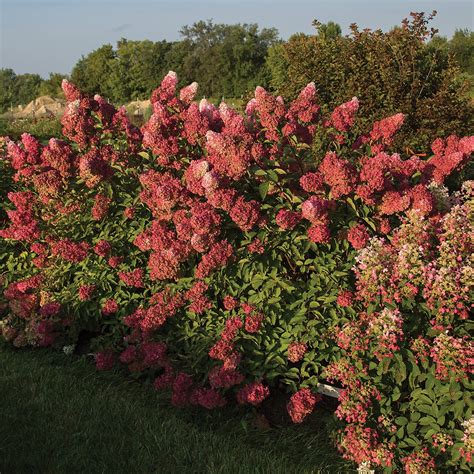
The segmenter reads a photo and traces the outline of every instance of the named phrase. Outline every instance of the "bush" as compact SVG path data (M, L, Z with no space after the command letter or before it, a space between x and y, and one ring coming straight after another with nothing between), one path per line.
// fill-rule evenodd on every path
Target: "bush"
M426 42L437 32L427 27L433 15L426 17L422 14L413 13L411 21L404 20L401 26L385 33L380 30L359 30L355 24L351 25L351 36L327 38L323 35L310 35L300 34L292 36L284 46L276 46L269 55L269 66L272 71L271 85L285 97L294 98L305 84L314 81L322 102L331 109L355 96L361 101L361 109L357 124L367 131L373 122L385 116L401 112L406 114L405 127L397 137L397 145L400 150L402 146L429 153L429 145L434 137L446 137L452 133L462 134L471 132L473 127L473 106L469 96L470 83L462 78L455 58L446 54L442 49L434 47Z
M68 82L63 82L68 108L62 119L65 141L52 139L45 147L26 133L18 143L8 141L6 162L13 170L17 188L4 203L10 221L0 233L8 244L2 258L8 271L3 276L5 302L2 319L2 336L16 345L67 347L91 335L96 364L101 371L120 364L139 376L152 379L157 389L170 389L172 404L217 408L232 400L257 407L280 390L292 394L287 403L288 416L298 424L320 403L319 382L338 380L344 388L338 413L345 435L338 443L347 458L397 469L408 456L410 469L416 462L467 469L466 455L456 460L451 451L462 444L467 451L471 438L463 439L462 422L471 416L467 403L437 417L411 420L416 432L411 442L376 427L394 422L391 415L406 414L412 391L439 389L440 398L454 382L456 401L468 395L465 371L450 374L449 383L436 373L429 379L426 375L441 356L429 354L425 366L403 374L402 363L409 358L406 346L417 334L434 341L463 337L465 320L461 309L450 318L430 325L427 306L424 324L414 303L399 307L396 319L390 316L396 309L368 308L365 312L373 317L365 316L361 272L352 273L358 251L382 237L417 212L430 222L442 222L448 209L437 201L444 179L458 172L469 161L474 145L473 137L435 140L430 159L393 153L394 134L404 125L401 113L376 122L369 133L361 136L353 125L360 102L355 98L322 115L312 82L289 105L259 87L242 116L223 103L217 108L205 100L195 104L196 83L176 92L177 76L170 72L152 95L153 115L140 131L129 123L124 109L117 110L100 97L88 98ZM333 340L335 335L365 329L360 320L372 327L367 345L361 349ZM445 416L446 431L456 444L440 454L441 437L423 439L425 426L444 427L438 417ZM359 418L347 417L354 392L345 374L352 375L360 389ZM385 319L394 326L382 351L371 346L379 329L384 335ZM363 363L380 376L368 383ZM410 336L402 345L400 328ZM356 277L359 288L358 300L354 300ZM347 447L356 440L360 449Z

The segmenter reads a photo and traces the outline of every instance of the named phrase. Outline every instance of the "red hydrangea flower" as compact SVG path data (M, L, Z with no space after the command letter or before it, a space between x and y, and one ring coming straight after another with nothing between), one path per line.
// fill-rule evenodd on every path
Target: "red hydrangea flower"
M237 200L231 209L229 213L231 219L238 225L241 230L246 231L250 231L260 218L260 206L258 202L253 200L247 202L244 197L240 196Z
M176 377L173 383L172 388L172 392L171 403L175 406L181 407L189 404L190 400L193 383L192 376L181 371Z
M323 175L319 172L311 172L307 173L300 178L299 183L302 189L308 192L316 193L324 190L324 180Z
M405 115L401 113L399 113L392 116L383 119L374 123L373 127L370 133L370 138L374 141L381 141L386 144L390 144L393 140L393 137L398 130L404 123Z
M244 376L234 368L227 368L220 366L222 367L214 367L209 373L208 377L210 386L213 388L229 388L233 386L237 385L243 382Z
M314 225L309 228L307 232L309 240L315 243L326 243L330 241L331 235L329 227L325 224L320 224L318 225Z
M247 246L247 248L250 253L258 254L262 255L265 251L265 248L260 239L256 238Z
M215 390L211 388L198 388L193 391L191 395L191 403L202 406L207 409L212 409L224 406L226 404L226 400Z
M124 211L124 216L128 219L133 219L135 215L135 208L131 207L126 207Z
M370 238L370 237L365 226L361 224L357 224L357 225L351 228L348 233L347 239L356 250L361 249L366 246Z
M296 342L289 344L288 351L288 360L294 363L296 363L300 361L304 356L307 350L307 345L304 343Z
M245 319L245 330L249 333L255 333L259 331L262 323L264 319L264 315L260 313L256 314L247 315Z
M108 259L108 264L113 268L117 268L123 261L123 257L117 256L113 256Z
M119 358L120 362L124 363L125 364L129 364L133 362L137 359L138 355L138 352L136 347L131 345L132 346L129 346L121 352Z
M329 205L329 201L316 196L311 196L308 200L304 201L301 206L302 216L309 221L314 224L326 224L329 219L328 215Z
M92 218L97 221L101 220L107 215L109 207L111 200L104 195L99 193L95 196L94 203L92 210Z
M58 256L68 261L75 263L80 262L86 258L88 253L89 245L85 242L81 242L79 243L73 242L68 239L64 239L56 242L51 242L51 251L54 256Z
M289 414L291 418L294 423L301 423L307 415L309 415L313 410L317 401L321 398L317 395L313 394L309 388L303 388L291 396L289 403L287 405L287 409Z
M150 366L157 365L163 365L163 363L166 359L167 345L163 342L154 342L150 341L148 342L144 342L141 347L143 353L144 359L144 363Z
M139 288L144 288L143 279L143 269L138 268L128 272L119 272L118 274L120 279L128 286Z
M225 309L229 311L235 309L237 306L238 308L238 301L233 297L229 295L228 295L223 298L223 304Z
M341 132L346 131L350 129L354 123L355 115L358 110L359 106L359 102L357 97L353 97L350 101L343 104L335 108L331 115L331 122L334 127Z
M79 299L82 301L89 301L92 297L93 294L97 287L96 285L83 285L79 287Z
M350 194L355 189L357 172L355 168L346 160L340 158L333 152L328 152L319 167L319 170L323 175L325 183L331 187L331 194L334 199Z
M250 404L256 406L263 402L270 394L269 388L260 382L254 382L244 386L243 388L238 391L237 396L237 400L239 404Z
M351 291L347 290L341 290L337 298L337 304L342 307L347 307L352 306L354 297L354 295Z
M94 247L94 252L98 255L103 257L107 257L109 254L112 248L111 244L106 240L101 240L97 242L97 243Z
M94 355L95 359L96 367L98 370L105 371L110 370L114 367L116 358L113 351L108 350L106 351L99 352Z
M115 313L118 311L119 307L118 303L114 300L112 299L108 299L103 305L101 310L103 315L110 315Z
M286 209L281 209L277 214L275 219L278 226L282 229L286 230L290 230L294 228L301 220L302 216L299 212L290 211Z

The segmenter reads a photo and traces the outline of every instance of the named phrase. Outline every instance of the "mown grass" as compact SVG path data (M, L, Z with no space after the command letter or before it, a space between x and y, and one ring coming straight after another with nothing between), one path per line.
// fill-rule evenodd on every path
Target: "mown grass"
M25 473L237 473L270 473L351 472L351 467L339 457L330 443L326 421L327 415L314 415L307 426L292 426L268 429L258 428L253 422L256 416L244 408L232 407L210 412L200 409L176 409L148 385L132 381L117 373L98 373L88 359L45 350L16 350L0 344L0 470L2 474Z

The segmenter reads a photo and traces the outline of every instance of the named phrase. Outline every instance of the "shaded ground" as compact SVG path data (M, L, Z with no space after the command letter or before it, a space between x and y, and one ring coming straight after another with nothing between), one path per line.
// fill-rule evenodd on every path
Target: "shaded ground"
M2 474L25 473L189 473L270 473L351 472L348 464L341 460L330 444L326 424L328 414L316 413L307 425L268 429L256 427L256 417L251 411L237 407L208 412L202 409L179 410L170 406L166 400L150 387L127 379L116 373L98 373L87 359L44 350L15 350L0 344L0 470Z

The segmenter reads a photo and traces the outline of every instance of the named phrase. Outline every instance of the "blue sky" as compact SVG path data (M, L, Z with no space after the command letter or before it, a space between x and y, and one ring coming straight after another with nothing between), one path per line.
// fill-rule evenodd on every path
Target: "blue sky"
M14 69L17 73L36 72L46 77L50 71L68 73L79 58L105 43L114 43L122 37L130 39L173 40L179 39L179 30L182 26L203 19L212 19L216 22L231 23L257 23L262 27L276 27L283 39L296 32L313 32L311 22L315 18L323 22L331 20L339 23L346 33L350 23L355 22L364 27L388 29L397 24L412 11L438 11L438 15L433 24L444 36L451 36L456 28L473 28L473 2L469 0L242 0L211 0L201 1L179 0L0 0L1 33L0 42L0 66Z

